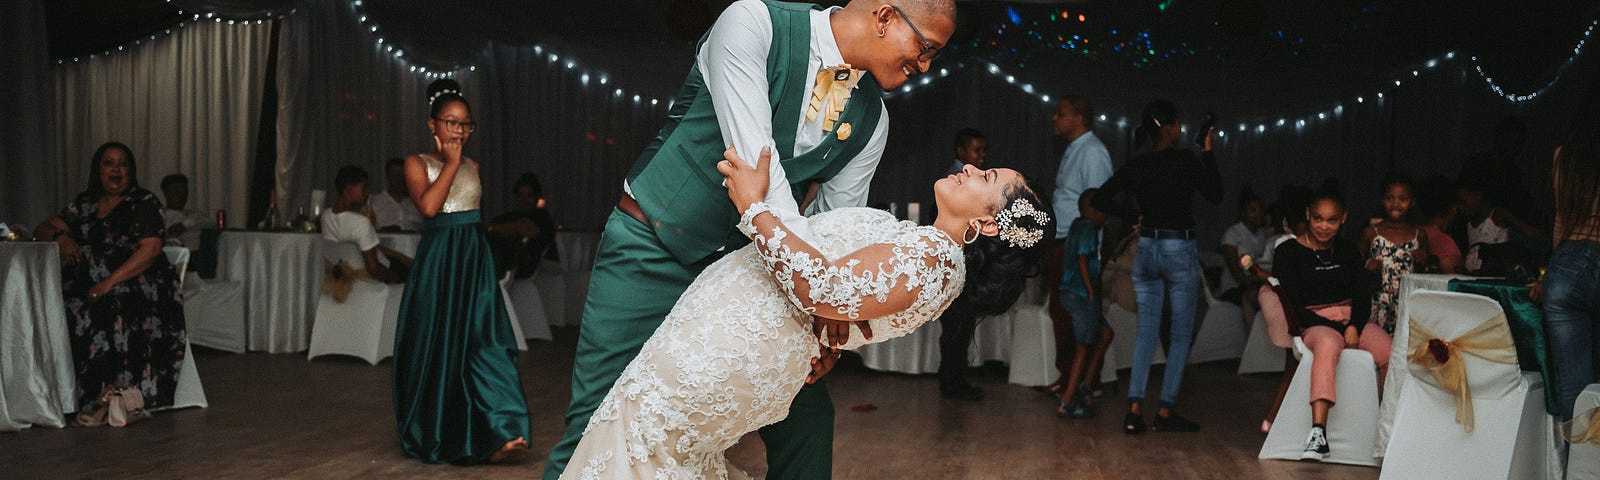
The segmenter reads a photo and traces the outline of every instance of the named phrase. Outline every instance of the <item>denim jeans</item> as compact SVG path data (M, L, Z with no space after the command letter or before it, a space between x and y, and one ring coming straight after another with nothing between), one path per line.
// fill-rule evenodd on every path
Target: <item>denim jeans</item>
M1069 313L1071 317L1073 337L1078 345L1091 346L1095 344L1102 326L1109 327L1108 321L1101 314L1101 308L1098 301L1091 301L1087 297L1068 292L1061 292L1061 299L1064 307Z
M1600 351L1600 336L1595 329L1600 318L1600 242L1568 240L1559 245L1550 259L1543 284L1543 301L1545 328L1550 345L1551 361L1557 364L1560 378L1557 386L1564 420L1572 418L1575 400L1586 386L1596 380L1596 353Z
M1197 295L1200 283L1200 275L1196 242L1191 239L1159 239L1140 237L1133 267L1132 278L1138 306L1138 324L1128 396L1130 402L1135 403L1143 401L1154 351L1160 342L1159 334L1164 302L1171 305L1171 337L1160 398L1160 406L1171 407L1176 400L1193 337Z

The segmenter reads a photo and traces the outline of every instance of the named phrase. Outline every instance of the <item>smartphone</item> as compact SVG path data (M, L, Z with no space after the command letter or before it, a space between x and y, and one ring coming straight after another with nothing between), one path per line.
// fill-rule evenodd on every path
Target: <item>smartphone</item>
M1202 146L1206 137L1210 135L1215 126L1216 122L1215 114L1211 112L1207 112L1204 117L1200 128L1195 139L1195 143Z

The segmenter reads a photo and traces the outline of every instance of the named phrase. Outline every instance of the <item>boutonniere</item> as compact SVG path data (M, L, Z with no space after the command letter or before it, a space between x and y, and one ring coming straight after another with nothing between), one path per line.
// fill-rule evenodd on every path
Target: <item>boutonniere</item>
M807 121L816 121L818 114L823 114L822 108L825 102L828 107L822 122L822 129L826 132L832 132L840 114L862 76L860 71L852 68L848 63L822 68L817 74L816 84L812 90L806 112Z

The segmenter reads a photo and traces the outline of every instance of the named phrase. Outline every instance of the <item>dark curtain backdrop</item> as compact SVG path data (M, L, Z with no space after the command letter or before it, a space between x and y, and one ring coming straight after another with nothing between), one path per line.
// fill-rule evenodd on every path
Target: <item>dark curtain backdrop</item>
M0 84L11 90L0 106L0 222L22 225L29 229L65 205L55 183L60 171L54 159L55 144L49 140L55 130L53 99L56 91L45 31L46 2L42 0L23 0L5 3L0 9L0 63Z
M958 54L940 64L950 75L890 99L891 139L871 194L872 203L919 201L931 212L930 184L950 163L953 132L969 125L989 135L991 164L1018 169L1034 180L1041 195L1048 195L1065 142L1048 134L1052 105L1036 95L1084 94L1108 117L1095 128L1118 164L1124 162L1139 107L1155 97L1175 100L1192 126L1203 111L1216 111L1226 134L1218 148L1228 193L1222 203L1197 209L1207 250L1233 218L1237 188L1248 184L1270 201L1283 183L1314 186L1331 177L1340 181L1358 219L1377 213L1377 181L1392 169L1416 176L1440 173L1454 178L1463 159L1488 147L1491 128L1505 114L1527 119L1532 136L1521 156L1527 186L1548 205L1548 153L1576 112L1577 95L1596 80L1596 61L1582 56L1555 87L1535 101L1515 104L1493 95L1464 61L1449 62L1397 88L1382 81L1404 73L1409 66L1291 64L1289 74L1243 64L1140 72L1091 64L1036 62L1022 67L998 58L999 68L1018 77L1014 85L988 72L986 60ZM492 215L504 206L509 186L522 171L539 173L559 222L574 230L597 232L619 193L621 178L663 121L667 103L692 60L690 44L707 15L679 15L662 26L629 34L615 25L597 40L580 34L598 23L582 11L562 7L544 21L519 22L539 9L512 8L498 21L477 23L483 32L452 37L430 29L432 10L382 3L359 13L350 1L309 0L294 3L301 11L284 19L279 41L277 190L287 211L307 202L311 189L324 189L338 165L359 164L377 173L385 158L427 150L424 90L430 79L408 70L416 57L425 65L475 65L475 70L455 70L483 126L467 152L484 163L485 209ZM1489 56L1482 62L1517 92L1534 91L1552 76L1582 30L1548 35L1568 40L1523 48L1524 65ZM58 184L48 135L20 136L22 144L5 143L6 174L30 184ZM7 43L20 51L5 60L22 64L6 73L51 72L48 47L36 41ZM11 36L38 35L38 2L11 3L4 22ZM40 206L67 193L16 193L9 188L3 210L33 216L54 210ZM605 2L627 18L674 17L689 1L627 9ZM2 140L54 114L46 103L36 115L4 115ZM1270 125L1275 117L1298 118L1343 101L1343 113L1299 127ZM408 49L407 59L398 61L375 43L375 35ZM1386 99L1352 104L1353 95L1382 91ZM1235 130L1240 122L1269 124L1266 132ZM462 8L461 15L493 15L496 8ZM1267 85L1242 81L1248 78L1289 78ZM521 24L547 27L507 34ZM1017 88L1024 82L1035 86L1034 95ZM59 88L22 80L32 88Z

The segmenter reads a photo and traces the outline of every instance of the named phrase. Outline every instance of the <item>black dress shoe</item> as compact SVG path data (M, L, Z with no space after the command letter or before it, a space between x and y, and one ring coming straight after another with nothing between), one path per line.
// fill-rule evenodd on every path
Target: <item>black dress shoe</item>
M1199 425L1173 412L1168 417L1157 416L1153 423L1155 431L1160 432L1183 433L1200 431Z
M978 387L970 385L957 385L953 386L941 386L940 391L941 397L945 399L972 401L978 401L983 399L985 395L983 390Z

